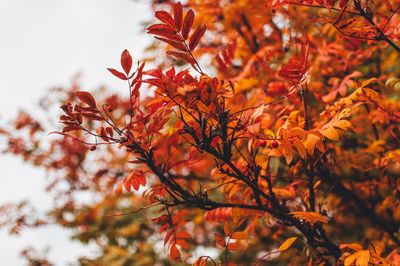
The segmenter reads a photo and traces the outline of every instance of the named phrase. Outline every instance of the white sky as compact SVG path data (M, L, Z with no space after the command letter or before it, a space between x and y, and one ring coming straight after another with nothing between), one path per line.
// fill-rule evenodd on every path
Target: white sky
M52 86L69 84L72 77L80 70L83 74L81 81L84 89L91 90L100 85L105 85L118 90L122 84L108 73L106 67L117 67L119 63L119 56L123 49L129 49L135 60L139 60L149 38L143 33L139 23L152 17L147 0L140 0L139 3L131 0L0 0L0 126L14 116L20 107L34 112L37 100ZM23 265L23 261L18 258L20 250L28 244L43 249L47 246L51 247L48 257L59 265L66 265L78 256L94 251L93 247L89 248L69 240L70 232L53 226L43 229L24 231L21 237L9 237L4 231L0 231L0 264L10 266ZM0 203L29 199L39 210L44 210L51 205L51 201L44 191L44 173L40 170L31 167L15 157L0 155Z

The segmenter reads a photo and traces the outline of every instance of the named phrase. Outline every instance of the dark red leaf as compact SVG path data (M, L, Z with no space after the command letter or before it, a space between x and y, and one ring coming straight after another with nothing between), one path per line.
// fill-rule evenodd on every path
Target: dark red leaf
M101 127L100 131L100 135L104 140L108 142L109 140L106 132L104 128L105 127Z
M227 68L227 66L220 55L217 55L216 58L218 64L221 69L226 70Z
M113 128L111 127L106 127L106 131L109 136L112 137L113 137Z
M76 130L80 130L81 128L80 126L76 125L72 125L64 127L62 133L65 133Z
M169 25L163 24L155 24L150 26L146 29L149 31L158 30L163 30L174 31L174 28Z
M118 71L115 69L111 68L107 68L108 72L109 71L115 76L123 80L127 80L127 76L123 73Z
M121 65L127 75L129 75L130 69L131 71L132 63L132 58L128 50L126 50L126 49L122 52L120 62L121 60Z
M166 24L171 26L175 26L174 20L170 14L168 12L164 11L156 11L155 13L155 17Z
M81 113L82 116L87 118L91 120L103 121L104 119L102 117L92 113Z
M183 51L187 51L186 47L185 46L182 42L179 42L175 41L160 37L154 37L157 39L166 43L179 50Z
M94 98L90 93L82 91L78 91L76 95L81 101L85 103L91 107L96 108L96 102Z
M182 27L183 11L182 5L179 1L174 7L174 14L175 26L178 32L179 31L180 31Z
M191 64L195 62L194 61L192 57L187 53L174 51L169 51L166 53L175 57L183 60Z
M193 26L194 18L194 13L192 9L189 9L185 17L183 26L182 31L182 35L186 41L188 39L191 28Z
M206 30L206 26L204 25L198 27L197 28L193 34L192 35L189 42L189 47L192 52L195 48L196 48L200 41L200 40L204 34Z
M150 34L161 36L172 40L179 41L181 40L176 31L170 30L163 30L159 29L161 30L151 30L147 32Z

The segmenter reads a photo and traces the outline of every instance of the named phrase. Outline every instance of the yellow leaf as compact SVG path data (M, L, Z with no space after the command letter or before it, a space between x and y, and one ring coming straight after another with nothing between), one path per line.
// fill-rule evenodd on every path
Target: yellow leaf
M357 253L353 254L347 257L344 262L344 266L349 266L353 265L354 261L355 263L356 258L356 254Z
M307 134L306 140L304 141L304 145L307 151L310 155L313 155L314 153L315 147L319 148L320 149L322 144L322 149L324 148L321 140L322 138L322 136L318 134L319 135L317 135L313 133L309 133L311 134Z
M346 258L344 262L344 265L346 266L350 266L354 264L357 266L368 266L368 265L370 258L370 252L367 250L360 250Z
M327 128L319 130L320 133L327 138L332 140L337 141L339 140L339 136L338 132L335 128L331 127L327 127Z
M279 246L278 250L281 252L282 252L290 248L294 243L297 239L297 237L292 237L287 239Z
M366 80L362 82L361 87L362 88L366 87L367 86L372 83L376 82L377 84L378 80L377 78L372 78L367 80Z
M288 142L284 141L281 142L280 150L283 155L285 158L286 162L288 165L292 162L294 154L294 151L292 147Z
M293 143L300 156L300 157L304 159L306 157L307 153L303 143L299 140L300 139L295 138Z
M370 252L367 250L357 251L358 255L356 261L356 266L368 266L368 264L370 260Z

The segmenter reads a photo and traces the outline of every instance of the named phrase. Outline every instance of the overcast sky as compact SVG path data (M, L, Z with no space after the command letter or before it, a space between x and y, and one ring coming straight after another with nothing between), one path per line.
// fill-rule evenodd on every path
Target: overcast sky
M68 85L77 71L83 74L81 81L84 89L90 90L102 85L115 89L122 85L106 71L106 67L118 66L120 52L126 48L130 50L135 60L140 59L143 50L149 40L142 31L140 23L152 17L147 0L136 2L131 0L0 0L0 126L15 115L18 109L22 108L34 112L36 102L51 86ZM26 231L19 237L9 237L4 231L0 231L0 265L23 266L23 261L18 258L20 250L28 244L43 249L47 246L51 247L48 257L59 265L66 265L80 255L94 251L93 247L85 247L69 240L70 232L53 226L45 229ZM0 154L0 203L28 199L40 210L44 210L51 205L50 198L44 193L44 173L25 164L20 159Z

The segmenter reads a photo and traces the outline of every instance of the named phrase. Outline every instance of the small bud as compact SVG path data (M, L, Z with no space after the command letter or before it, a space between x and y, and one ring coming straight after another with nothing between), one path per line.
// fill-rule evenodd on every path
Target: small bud
M277 148L279 145L279 143L275 140L271 143L271 147L273 148Z
M265 147L267 143L266 142L265 140L262 140L258 142L258 147Z
M106 108L108 112L112 112L113 110L112 106L108 105L106 105Z
M94 145L90 147L90 151L95 151L97 147Z

